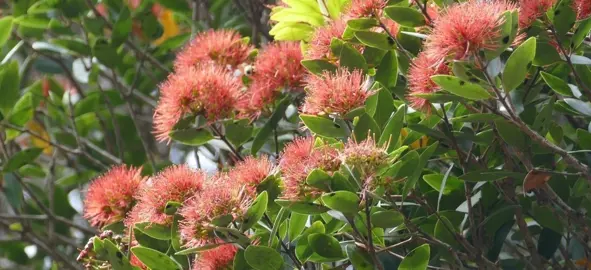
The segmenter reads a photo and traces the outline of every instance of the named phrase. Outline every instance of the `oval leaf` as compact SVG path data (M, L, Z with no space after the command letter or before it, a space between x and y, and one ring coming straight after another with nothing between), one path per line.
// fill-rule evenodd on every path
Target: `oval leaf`
M280 269L283 264L283 259L281 255L274 249L264 246L254 246L252 245L247 247L244 253L244 256L248 264L255 269L260 270L276 270Z
M398 6L391 6L384 9L386 16L403 26L412 27L417 27L425 25L426 21L422 13L415 9L414 8Z
M525 79L529 69L532 65L533 60L535 56L536 50L536 38L532 37L519 46L511 55L507 61L503 73L502 81L504 89L507 92L513 90L523 83L524 79Z
M183 130L175 130L171 131L169 135L173 139L186 145L195 146L199 146L207 143L214 138L212 134L208 130L202 129L185 129Z
M444 75L437 75L430 77L434 82L445 90L451 93L467 99L474 100L482 100L487 99L492 97L490 93L482 87L480 85L466 81L454 76Z
M360 203L359 198L357 194L347 191L338 191L329 193L322 196L322 201L325 205L331 209L344 213L349 214L358 212L359 204Z
M248 230L262 218L267 208L268 200L268 195L267 191L264 191L260 194L259 194L250 207L247 211L246 215L244 217L243 222L241 226L241 230L244 231Z
M398 270L423 270L427 269L428 264L430 257L430 248L428 244L424 244L412 250L402 261L399 266Z
M152 269L173 270L181 270L182 268L181 266L165 254L160 252L156 250L145 247L139 246L131 248L132 253L144 264L148 267Z
M330 235L321 233L316 233L308 235L308 243L311 247L314 252L323 257L328 258L338 258L343 257L343 253L340 245L338 240Z
M346 132L343 125L337 123L330 119L322 117L311 115L303 115L303 114L299 116L309 130L321 136L328 137L346 137Z

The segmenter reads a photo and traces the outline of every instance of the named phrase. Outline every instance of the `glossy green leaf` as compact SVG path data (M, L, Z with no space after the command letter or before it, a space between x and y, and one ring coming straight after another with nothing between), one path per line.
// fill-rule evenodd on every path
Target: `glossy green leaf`
M108 261L113 270L127 270L132 268L127 256L124 255L115 244L108 239L102 240L98 237L95 237L93 244L94 250L96 254L96 258L104 261Z
M178 263L165 254L153 249L141 246L131 247L131 252L144 264L148 267L152 269L173 270L181 270L182 268Z
M313 59L315 60L302 60L301 63L308 71L314 74L320 75L325 72L333 72L337 70L337 67L333 64L325 60L317 59Z
M43 29L43 30L48 28L50 23L50 20L46 18L41 16L25 15L26 16L21 16L14 19L13 22L25 27L35 29Z
M540 74L544 80L552 90L561 95L566 96L572 96L572 92L570 88L566 82L560 78L557 77L549 73L542 71Z
M286 110L290 103L288 96L280 101L275 110L269 119L265 124L261 130L257 133L253 141L251 148L251 152L254 156L264 145L267 141L267 140L273 133L279 122L284 116Z
M422 13L416 9L408 7L396 6L389 6L384 9L386 16L403 26L412 27L417 27L425 25L426 21Z
M319 189L329 191L331 186L332 178L331 176L324 171L320 169L313 169L308 175L306 179L306 184L312 187L319 188Z
M286 208L293 212L301 214L312 215L320 214L326 212L330 209L322 205L317 204L310 202L297 201L281 200L275 200L275 202L281 206Z
M502 116L497 115L492 113L473 113L475 114L470 114L457 117L453 118L450 119L451 122L462 122L460 123L469 122L476 122L474 123L482 122L486 122L498 120L502 119Z
M562 35L566 34L574 25L577 18L577 14L575 10L573 10L572 0L563 0L558 4L557 4L554 10L552 21L554 27L558 35Z
M170 231L170 227L155 223L148 222L145 222L141 223L135 223L134 228L139 230L146 234L147 235L153 238L161 240L169 240L171 237Z
M444 75L437 75L430 77L434 82L445 90L451 93L462 97L467 99L474 100L483 100L491 98L492 96L489 92L479 85L471 82L465 81L459 78L454 76Z
M245 231L249 229L261 219L267 209L268 201L268 194L265 190L257 196L257 197L253 202L247 211L243 219L243 223L241 225L241 231Z
M315 233L307 236L308 240L308 244L311 246L312 250L322 257L329 258L338 258L343 257L343 253L340 245L338 240L332 236L327 234L321 233Z
M19 98L19 87L20 81L19 70L19 66L17 61L13 61L1 66L0 67L0 96L3 98L0 98L0 112L5 115L8 115L12 108Z
M164 209L165 214L170 215L174 215L177 211L182 205L182 203L175 201L168 201Z
M6 16L2 18L0 18L0 47L3 47L6 43L10 37L12 33L13 23L13 17L11 16Z
M309 216L305 214L301 214L294 212L292 212L289 220L288 237L289 240L292 241L298 236L302 233L308 220Z
M214 138L214 137L209 130L192 128L193 129L174 130L169 133L169 136L174 140L186 145L194 146L198 146L203 145L207 143Z
M343 67L349 68L349 70L353 70L357 69L361 70L366 71L368 67L365 59L361 53L356 49L349 44L339 39L333 38L330 47L333 55L339 59L340 66Z
M406 108L405 106L402 106L392 115L386 124L382 133L379 140L379 144L382 145L389 144L388 152L392 150L396 145L398 141L403 125Z
M423 169L426 165L428 161L433 154L437 148L440 142L436 142L428 147L420 154L419 159L414 171L410 178L408 178L403 187L403 192L402 194L404 200L410 191L410 190L414 188L419 179Z
M556 218L555 214L553 214L554 210L547 206L540 206L535 203L532 207L532 214L534 219L542 226L550 229L556 232L561 234L564 230L564 226L560 219Z
M132 20L130 12L128 8L124 8L119 14L118 18L113 27L113 31L111 37L112 46L117 47L127 40L132 30ZM173 2L177 0L172 0L169 2Z
M377 20L373 18L360 18L358 19L351 19L347 21L347 26L355 30L364 30L372 28L378 26L379 24Z
M445 216L441 216L440 219L437 220L434 231L434 235L437 239L449 244L453 247L458 248L460 247L456 240L454 235L456 232L453 225Z
M395 45L393 39L386 34L369 31L355 31L355 37L362 43L367 46L387 51L389 51L393 49Z
M513 90L523 83L524 79L525 79L529 69L532 65L533 60L535 56L536 48L536 38L532 37L520 45L511 55L507 61L504 69L503 74L502 81L504 89L507 92Z
M360 201L359 197L357 194L347 191L338 191L330 193L324 194L321 198L323 203L329 208L346 214L349 214L358 212Z
M459 190L464 186L462 181L458 178L453 176L448 176L442 193L445 195L448 195L455 190ZM423 176L423 180L430 186L437 191L441 193L441 186L443 182L445 175L441 174L430 174Z
M378 125L374 119L366 113L360 116L354 128L353 132L355 140L360 142L364 140L369 137L373 138L381 134L381 131Z
M264 246L254 246L252 245L247 247L244 253L244 256L248 264L255 269L260 270L280 270L284 262L281 254L274 249Z
M229 243L234 243L238 245L243 248L248 247L251 243L251 242L250 238L240 231L232 228L222 227L216 227L213 231L215 235L223 241Z
M544 66L552 64L561 61L561 57L556 47L549 43L544 41L538 40L536 47L536 52L535 57L533 61L533 66Z
M43 149L39 148L28 148L16 153L11 157L6 162L3 167L3 172L13 172L17 170L21 167L27 164L32 162L42 153Z
M189 248L187 249L181 250L175 253L175 255L187 255L197 253L208 250L218 247L223 244L216 243L214 244L205 244L205 245L193 248Z
M430 257L430 247L428 244L424 244L412 250L402 261L399 266L398 270L426 270L427 268Z
M390 210L381 210L383 211L378 211L371 214L371 223L376 227L387 229L385 228L393 228L398 226L404 223L404 215L398 211Z
M248 120L240 120L238 121L230 121L225 124L225 131L226 131L225 135L228 140L236 147L240 147L252 137L253 127L248 122Z
M591 103L589 102L585 102L577 99L569 98L565 98L564 101L567 104L573 109L579 113L584 115L587 116L591 116Z
M577 27L575 31L574 32L574 36L572 37L571 44L570 48L576 48L583 43L584 40L588 35L591 30L591 17L588 18L579 22Z
M383 56L382 60L379 65L378 70L375 76L376 81L380 82L383 85L389 88L396 86L398 77L398 58L396 52L392 50L387 53Z
M494 122L498 132L502 139L510 145L518 148L523 149L527 147L528 140L523 132L516 126L509 122L505 120L498 120Z
M394 100L390 91L385 87L378 82L374 84L373 89L375 89L375 93L368 98L366 102L366 110L369 115L372 116L380 128L384 126L396 108L394 105Z
M347 133L344 126L328 118L317 116L303 114L299 116L309 130L321 136L327 137L338 138L345 137Z

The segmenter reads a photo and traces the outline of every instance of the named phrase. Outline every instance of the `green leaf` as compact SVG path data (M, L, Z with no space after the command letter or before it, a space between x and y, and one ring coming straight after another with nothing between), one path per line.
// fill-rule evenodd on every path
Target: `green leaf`
M364 30L379 26L379 24L377 20L373 18L361 18L357 19L352 19L347 21L347 26L355 30Z
M179 251L174 254L176 255L187 255L196 253L212 249L224 244L217 243L213 243L215 244L205 244L205 245L193 248L190 248Z
M169 240L171 237L170 231L171 231L170 227L155 223L148 222L145 222L141 223L136 223L133 227L141 231L145 234L155 239L164 240Z
M412 27L417 27L425 25L426 21L422 13L417 10L413 8L400 6L390 6L385 8L386 16L395 21L399 24L403 26Z
M538 66L544 66L552 64L556 62L562 61L561 57L556 48L548 42L538 40L536 47L536 52L535 57L533 61L533 65Z
M529 69L535 56L536 48L536 37L531 37L517 48L511 55L507 61L504 69L503 74L502 81L504 89L507 92L513 90L523 83L524 79L525 79Z
M169 133L169 136L174 140L182 143L186 145L194 146L198 146L203 145L207 143L214 138L210 131L203 129L195 129L191 128L193 129L174 130Z
M441 174L431 174L423 176L423 180L430 186L437 191L441 193L441 186L445 175ZM463 182L459 178L452 176L448 176L445 186L442 193L445 195L448 195L455 190L458 190L463 187Z
M20 209L21 205L22 205L23 191L22 187L16 175L12 173L3 173L3 180L4 182L2 190L6 197L10 205L16 209Z
M502 139L510 145L518 148L523 149L527 147L527 139L526 134L522 133L520 129L511 123L505 120L498 120L494 122L498 132Z
M343 253L340 245L338 240L332 236L327 234L321 233L315 233L307 236L308 240L308 244L311 246L312 250L322 257L329 258L339 258L343 257Z
M32 119L33 119L35 110L37 106L33 100L33 93L27 92L17 101L10 113L8 117L8 121L13 124L22 127Z
M279 199L274 201L281 206L284 207L293 212L301 214L312 215L321 214L326 212L330 209L322 205L317 204L310 202L299 201L279 200Z
M386 51L391 51L394 47L394 42L392 38L385 34L369 31L355 31L355 37L362 43L367 46L379 49Z
M254 246L252 245L247 247L244 253L244 256L248 264L255 269L260 270L280 270L284 262L281 254L274 249L264 246Z
M324 137L339 138L345 137L347 133L346 133L344 125L339 124L332 120L324 117L303 114L299 116L309 130L314 133Z
M493 52L489 51L485 51L487 59L493 59L497 57L507 49L513 43L518 31L518 12L509 10L503 13L502 16L504 21L500 28L500 33L497 47Z
M294 212L292 212L289 220L288 237L289 240L292 241L298 236L302 233L305 228L309 216L305 214L301 214Z
M314 252L311 247L308 243L308 235L315 233L325 233L326 229L322 221L319 220L313 223L312 223L310 227L308 228L296 239L297 241L295 252L298 259L303 262L307 261L309 257L313 255Z
M127 40L132 30L132 20L130 12L128 8L124 7L122 11L120 12L117 20L113 26L113 31L111 37L111 42L114 47L117 47ZM166 2L173 2L176 0L170 0Z
M39 148L28 148L16 153L9 159L5 162L3 169L4 172L13 172L17 170L21 167L27 164L32 162L42 153L43 149Z
M347 256L351 262L355 270L374 270L375 268L372 260L369 254L363 249L354 245L347 245L346 250Z
M588 18L582 21L580 21L576 29L572 38L571 45L570 47L574 49L578 48L582 43L591 30L591 17Z
M404 223L404 215L398 211L390 210L384 210L382 211L378 211L371 214L371 219L372 223L375 227L384 228L384 229L389 228L393 228L398 226Z
M295 22L297 23L291 22L280 22L273 27L269 33L274 36L275 40L282 41L293 41L308 40L313 33L315 28L313 26L303 23Z
M133 228L133 234L134 240L136 240L141 246L153 248L153 249L164 252L168 249L169 245L169 242L165 240L160 240L152 238L145 234L140 230L136 229L138 228ZM111 224L110 227L114 226L116 223L115 224ZM122 232L126 230L124 229L123 228ZM117 222L120 224L121 224L121 222Z
M121 58L118 53L116 48L103 39L97 39L94 44L92 48L93 54L102 64L110 68L117 68L121 61Z
M249 229L261 219L267 209L268 201L268 195L267 191L262 191L253 202L247 211L243 219L244 222L241 225L241 231L245 231Z
M553 75L549 73L542 71L540 74L544 80L552 90L561 95L566 96L572 96L572 92L570 88L566 82L560 78Z
M182 205L182 203L175 201L168 201L164 209L164 213L168 215L174 215L177 211Z
M476 122L474 123L482 122L486 122L498 120L502 119L502 117L498 115L491 113L476 113L474 114L470 114L457 117L449 119L453 122L458 122L462 123L467 122Z
M404 185L403 190L402 194L404 200L410 191L410 190L414 188L422 173L423 167L424 169L429 159L438 147L439 141L427 147L419 157L419 160L415 170L411 177L407 179Z
M141 246L131 247L131 252L144 264L151 269L174 270L180 270L183 268L167 255L156 250Z
M18 61L13 61L0 67L0 96L3 98L0 98L0 112L5 115L8 115L12 108L19 98L19 87L20 81Z
M360 116L354 128L353 132L355 140L360 142L364 140L368 137L373 138L382 133L378 125L374 119L366 113Z
M426 270L427 268L430 257L430 247L428 244L424 244L412 250L402 261L399 266L398 270Z
M402 106L391 116L386 125L381 135L379 140L379 144L382 145L389 144L388 152L392 150L396 145L399 139L400 133L403 127L404 118L406 110L406 106Z
M350 45L343 41L339 39L333 38L330 45L333 55L339 59L340 66L349 68L349 70L353 70L358 69L363 71L367 71L367 64L365 59L362 54Z
M537 204L532 204L532 215L537 222L545 228L551 229L557 233L562 234L564 230L564 227L560 219L557 219L553 213L555 211L548 206L540 206Z
M223 227L216 227L213 231L215 235L223 241L227 242L228 243L235 243L244 248L251 244L251 242L249 238L244 234L236 229Z
M333 178L324 171L320 169L313 169L308 175L306 179L306 184L313 187L321 189L321 190L330 191L331 183Z
M375 93L367 99L366 104L366 110L368 114L374 118L379 127L383 127L390 117L392 113L396 108L394 105L394 100L390 91L385 87L378 82L374 84Z
M225 128L226 133L225 134L226 138L236 147L240 147L252 137L253 126L248 123L248 120L244 119L237 121L230 121L226 123Z
M591 116L591 103L589 102L585 102L577 99L569 98L565 98L564 101L567 104L576 111L582 114L587 116Z
M576 141L582 149L589 150L591 150L591 133L588 132L582 129L577 129L576 131L577 139Z
M483 100L491 98L492 96L489 92L479 85L471 82L465 81L459 78L454 76L444 75L436 75L431 77L432 81L441 87L445 90L451 93L467 99L474 100Z
M12 32L13 24L13 17L11 16L6 16L0 19L0 48L4 46L10 37Z
M392 50L387 53L382 59L379 65L378 70L375 76L376 81L380 82L383 85L389 88L396 86L397 82L398 74L398 58L396 52Z
M438 239L444 242L449 244L453 247L455 248L459 248L459 246L454 236L455 231L453 226L451 222L444 216L442 216L437 220L434 231L434 236ZM452 232L449 231L448 228L454 231Z
M358 196L354 193L347 191L338 191L330 193L324 194L321 198L322 202L329 208L347 214L357 213L359 208L360 201Z
M93 244L97 259L101 260L108 261L113 270L126 270L133 269L129 262L128 257L123 255L123 254L115 244L108 239L102 240L98 237L95 237Z
M285 112L290 103L289 97L285 97L280 101L272 115L269 119L261 129L256 135L253 141L251 148L251 152L254 156L264 145L269 137L277 126L279 122L285 114Z
M567 33L574 25L577 17L577 13L573 10L572 5L572 0L563 0L555 7L553 15L552 22L554 26L558 35L563 35Z
M337 67L331 63L325 60L318 59L315 59L311 60L302 60L301 63L308 71L314 74L319 75L323 74L325 72L333 72L337 70Z
M459 177L459 179L470 182L490 182L500 180L509 177L516 179L523 179L525 176L525 174L521 173L503 171L493 170L483 170L479 171L473 171L465 174Z
M38 29L43 29L43 30L48 28L50 23L50 20L44 17L39 17L31 15L24 15L26 16L21 16L14 19L13 22L25 27L29 28Z

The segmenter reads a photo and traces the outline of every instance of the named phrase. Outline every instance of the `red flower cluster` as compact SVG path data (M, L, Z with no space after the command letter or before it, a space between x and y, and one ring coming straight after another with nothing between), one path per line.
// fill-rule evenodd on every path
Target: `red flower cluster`
M113 168L106 173L94 180L90 185L87 192L85 201L84 216L89 221L92 226L102 227L124 219L127 214L136 201L134 197L145 179L141 174L141 168L137 168L122 166L113 167Z
M226 175L220 174L213 178L206 181L204 189L206 191L186 202L179 212L183 219L180 224L179 229L181 237L185 242L187 247L197 247L206 244L211 244L217 241L212 231L215 225L213 222L217 217L226 217L233 221L242 216L245 212L252 201L249 196L244 196L242 186L237 185L228 179Z
M591 16L591 1L587 0L573 0L572 5L577 14L577 19L580 20L586 19L587 17Z
M326 72L321 76L310 76L307 80L307 95L301 111L306 114L315 114L319 115L336 113L342 115L347 113L356 108L363 106L366 100L372 92L367 89L362 71L358 70L351 72L345 69L339 69L335 74Z
M161 95L160 100L154 115L154 125L156 138L161 141L170 141L169 133L173 130L174 126L185 116L201 114L211 122L230 116L234 110L235 106L241 87L239 81L230 74L218 66L212 65L204 65L206 66L190 67L181 69L169 76L166 82L160 87Z
M503 23L502 15L504 11L515 9L515 5L505 1L470 1L450 6L435 22L433 32L427 39L425 46L426 53L435 58L440 59L450 57L454 59L463 59L472 56L482 50L490 50L494 49L498 46L496 43L500 36L500 27Z
M306 185L305 181L309 173L314 169L318 168L327 171L331 171L338 169L339 163L337 150L328 146L324 146L314 147L314 138L310 137L296 139L285 147L279 165L283 176L284 188L283 196L288 199L292 200L296 200L316 197L319 193L316 189Z
M233 262L235 254L238 250L234 245L230 244L224 244L212 249L201 252L199 254L196 258L192 270L225 270L232 269Z
M377 16L381 16L382 12L388 2L384 0L352 0L350 4L345 13L347 18L359 18Z
M248 117L257 117L270 104L275 100L280 91L284 88L288 91L295 92L302 91L303 82L306 71L300 62L303 58L300 46L295 42L282 42L280 43L274 43L265 47L257 57L254 65L255 69L254 74L251 78L252 82L248 89L241 97L238 106L238 110L244 115Z
M193 170L186 166L181 165L177 166L169 167L151 179L137 195L138 202L126 220L127 227L131 227L134 223L147 222L162 224L170 224L173 218L165 213L165 207L169 201L173 201L182 203L194 196L203 190L203 186L206 176L203 172Z
M237 185L244 185L246 190L250 196L254 197L256 194L256 187L264 181L268 176L272 174L275 167L270 160L266 157L255 158L251 157L247 157L245 160L238 163L228 172L228 179L233 182Z
M179 53L175 62L175 67L177 71L189 67L195 67L204 63L214 63L225 68L228 66L234 68L247 61L250 54L254 48L241 38L239 34L233 30L209 30L196 36L194 40Z
M545 14L552 7L556 0L519 0L519 27L523 29L528 27L538 18Z
M439 87L431 80L431 76L445 74L449 74L452 70L444 63L443 59L438 59L423 52L416 58L414 60L408 72L408 86L410 90L410 94L408 98L413 108L427 113L431 111L431 104L426 99L416 96L416 94L429 94L438 91Z
M313 59L330 58L331 52L330 45L333 38L340 39L345 31L347 25L345 19L340 19L332 21L327 25L322 27L317 28L313 34L310 42L306 51L306 58Z

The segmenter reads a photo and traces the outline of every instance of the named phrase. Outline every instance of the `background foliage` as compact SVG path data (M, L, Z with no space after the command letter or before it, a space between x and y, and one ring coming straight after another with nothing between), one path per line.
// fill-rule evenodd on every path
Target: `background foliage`
M330 57L304 60L301 64L315 77L338 69L358 69L370 77L372 93L363 106L344 114L300 114L302 96L283 95L270 105L271 110L255 119L227 119L174 136L171 144L158 143L153 137L153 114L159 98L159 85L172 72L175 55L192 37L207 29L234 29L259 48L272 41L300 41L305 52L316 30L340 18L349 0L287 1L272 9L273 0L152 0L134 1L106 0L12 0L0 2L0 166L0 269L83 269L76 258L90 237L99 262L108 269L130 269L128 239L121 228L94 228L82 217L84 192L91 180L118 163L143 167L142 175L153 175L169 165L185 163L212 173L228 169L245 156L268 156L276 163L286 145L298 136L314 136L317 144L340 148L349 140L360 142L369 137L389 155L388 164L371 172L395 184L374 189L339 185L342 181L359 182L360 168L339 167L338 173L312 169L305 183L323 190L320 199L294 202L278 196L279 180L259 189L258 201L268 202L249 207L250 222L218 227L216 236L241 248L232 263L233 269L440 269L525 269L564 269L591 268L589 244L591 199L589 195L591 148L591 62L589 58L591 18L578 17L572 0L556 1L527 28L518 28L519 12L504 12L497 47L471 59L447 59L451 73L431 77L440 92L417 95L433 104L428 111L418 110L409 95L408 73L434 26L436 11L457 3L450 0L418 1L388 1L383 15L349 19L343 34L330 40ZM132 231L140 244L131 249L143 264L153 269L188 269L193 260L209 247L186 249L179 246L175 227L137 227ZM397 22L399 32L390 32L381 21L385 19Z

